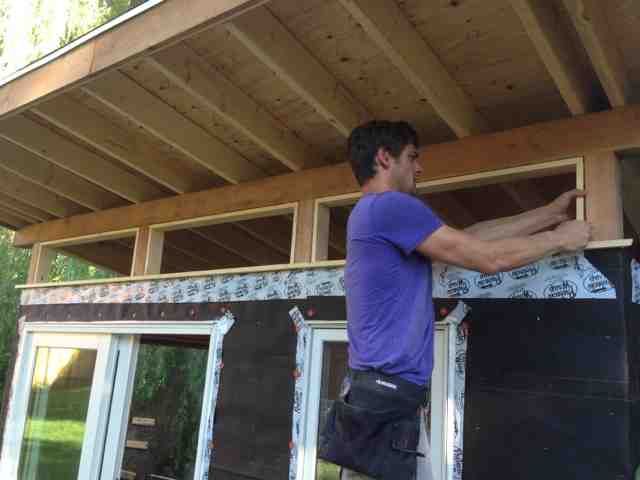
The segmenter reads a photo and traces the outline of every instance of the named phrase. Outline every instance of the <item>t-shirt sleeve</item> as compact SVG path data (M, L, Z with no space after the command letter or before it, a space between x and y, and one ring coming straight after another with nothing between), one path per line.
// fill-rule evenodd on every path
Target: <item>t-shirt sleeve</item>
M411 254L417 246L443 225L441 220L421 199L399 192L388 192L377 198L372 212L374 216L373 222L377 235L393 244L400 249L407 255Z

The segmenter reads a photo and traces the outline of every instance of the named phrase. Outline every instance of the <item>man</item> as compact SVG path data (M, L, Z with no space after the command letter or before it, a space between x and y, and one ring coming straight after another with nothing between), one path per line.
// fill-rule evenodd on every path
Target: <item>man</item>
M509 270L558 252L577 250L587 245L592 229L586 222L568 220L567 210L573 200L584 193L577 191L567 192L548 205L513 217L480 223L464 231L447 226L416 196L416 178L420 173L417 132L406 122L373 121L356 128L349 137L348 146L350 162L363 194L349 217L345 278L349 343L349 372L334 421L338 432L348 432L349 439L328 448L329 457L360 472L381 478L406 478L431 479L428 452L424 422L413 421L427 393L433 367L434 315L431 288L431 261L435 260L477 271L491 273ZM367 478L351 470L343 469L342 479ZM384 450L389 443L394 451L388 454ZM398 437L403 447L396 448L395 443ZM407 467L407 457L413 464L413 470ZM389 412L384 418L377 414Z

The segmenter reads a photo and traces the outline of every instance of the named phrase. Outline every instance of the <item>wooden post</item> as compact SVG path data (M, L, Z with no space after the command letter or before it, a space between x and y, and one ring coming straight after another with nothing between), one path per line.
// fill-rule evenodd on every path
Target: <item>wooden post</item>
M312 261L312 257L315 203L313 199L306 199L298 202L295 214L293 231L292 250L292 263L304 263Z
M52 263L58 253L54 249L43 246L40 242L33 245L27 281L28 284L47 282Z
M164 242L164 232L147 227L139 228L136 238L132 266L131 276L136 276L161 273L162 258Z
M624 234L623 229L623 218L620 169L618 158L614 152L605 152L585 156L584 162L585 174L585 186L587 191L586 204L586 220L594 225L594 241L613 240L622 238Z
M312 247L312 261L323 261L328 259L329 247L330 219L330 209L327 205L318 204L315 209L314 224L314 235Z

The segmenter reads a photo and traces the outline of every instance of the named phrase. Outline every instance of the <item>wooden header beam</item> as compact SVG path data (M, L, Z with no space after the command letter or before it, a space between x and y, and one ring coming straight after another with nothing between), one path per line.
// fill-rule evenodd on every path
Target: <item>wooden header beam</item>
M267 2L264 0L167 0L158 6L83 44L61 57L9 83L0 90L0 118L27 108L46 99L50 95L58 93L88 81L97 74L140 56L144 56L169 44L180 40Z
M640 146L640 104L612 110L527 126L507 131L470 137L447 143L427 146L421 154L424 174L419 178L419 182L545 162L555 159L579 156ZM183 220L354 192L359 190L348 165L344 163L203 191L54 221L27 227L15 233L14 245L24 247L39 242Z

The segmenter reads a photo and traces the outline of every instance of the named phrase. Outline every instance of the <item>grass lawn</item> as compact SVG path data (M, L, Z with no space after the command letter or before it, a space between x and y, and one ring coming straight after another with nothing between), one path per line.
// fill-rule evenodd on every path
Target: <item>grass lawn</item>
M81 450L84 436L88 402L90 393L89 387L72 389L50 389L47 400L46 417L33 417L31 411L26 424L24 441L21 454L20 471L19 480L31 480L27 475L25 465L31 460L37 462L37 472L35 476L38 480L56 480L67 479L71 480L77 478Z

